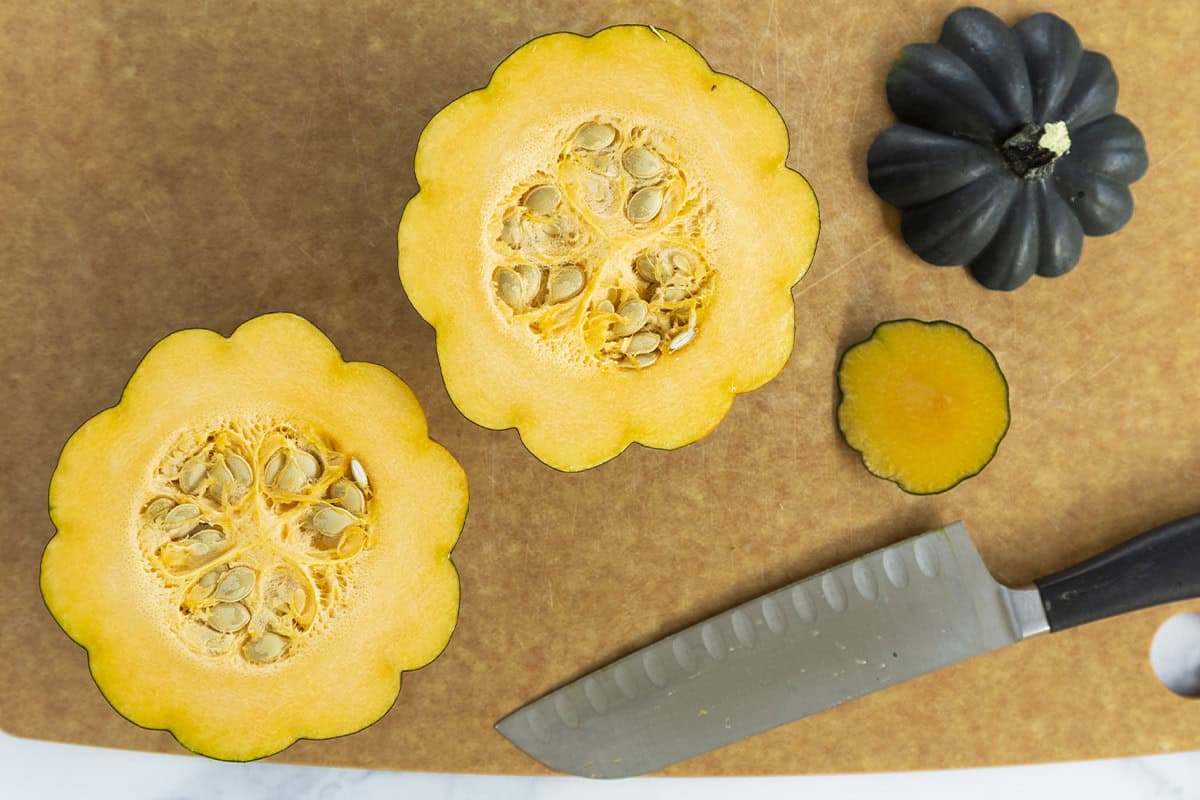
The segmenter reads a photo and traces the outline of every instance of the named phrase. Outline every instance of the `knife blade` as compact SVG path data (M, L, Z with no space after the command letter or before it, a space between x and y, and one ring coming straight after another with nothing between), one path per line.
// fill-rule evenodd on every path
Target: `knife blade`
M664 638L558 688L506 716L496 726L498 732L535 759L555 770L584 777L617 778L646 773L1035 635L1154 605L1200 595L1200 518L1200 513L1156 528L1085 562L1015 589L994 580L961 521L915 536L763 595Z

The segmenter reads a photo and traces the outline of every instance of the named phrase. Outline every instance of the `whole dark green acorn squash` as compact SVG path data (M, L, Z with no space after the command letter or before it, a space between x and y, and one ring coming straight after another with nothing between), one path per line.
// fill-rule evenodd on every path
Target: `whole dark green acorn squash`
M888 101L900 123L880 133L868 152L869 184L884 200L902 210L902 236L915 253L933 265L968 265L974 277L989 289L1014 290L1035 274L1052 278L1073 269L1080 257L1084 237L1114 233L1132 217L1133 201L1128 185L1142 176L1149 165L1141 131L1116 112L1117 78L1107 56L1084 49L1070 24L1048 12L1031 16L1011 28L985 9L963 7L946 18L938 43L906 45L886 79Z

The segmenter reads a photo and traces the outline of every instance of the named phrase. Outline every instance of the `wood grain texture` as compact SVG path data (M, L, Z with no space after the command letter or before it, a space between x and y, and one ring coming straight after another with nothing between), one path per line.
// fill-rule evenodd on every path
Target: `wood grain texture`
M227 334L246 318L275 309L301 313L325 331L348 358L381 362L408 382L427 411L431 433L460 459L472 484L471 512L454 558L462 574L462 620L447 651L429 667L408 675L396 707L370 730L334 741L298 743L275 760L352 766L479 772L544 772L491 729L510 710L593 667L746 598L930 527L963 518L997 578L1019 585L1172 518L1200 510L1200 234L1193 201L1200 189L1194 52L1200 21L1196 4L1066 0L1053 9L1076 26L1086 47L1109 54L1122 83L1118 109L1145 132L1152 168L1134 187L1135 217L1118 235L1088 240L1077 271L1006 294L984 291L962 270L927 267L902 245L896 216L866 185L865 149L890 122L882 78L902 44L935 39L951 2L785 2L295 2L283 3L9 3L0 8L0 263L0 343L6 382L0 466L10 488L3 539L7 621L0 629L0 725L16 735L171 752L179 751L168 734L138 729L114 713L89 679L85 655L52 621L38 595L38 558L52 533L45 493L60 448L78 424L115 401L141 356L156 340L181 327L206 326ZM535 35L558 29L589 33L614 22L648 22L688 38L718 69L750 82L775 102L792 133L790 164L811 180L823 208L816 262L797 288L796 352L779 378L742 398L710 437L674 453L635 448L586 474L557 474L528 455L514 431L487 432L461 417L443 391L430 329L409 306L395 271L395 227L415 185L411 160L423 123L456 96L482 85L504 55ZM970 766L1200 749L1200 704L1175 697L1154 679L1146 653L1158 623L1195 602L1157 609L1030 641L686 762L666 774L820 773ZM835 357L886 318L952 319L991 347L1011 383L1013 426L988 470L945 495L913 498L868 475L833 428ZM1028 1L991 4L1010 23L1043 8Z

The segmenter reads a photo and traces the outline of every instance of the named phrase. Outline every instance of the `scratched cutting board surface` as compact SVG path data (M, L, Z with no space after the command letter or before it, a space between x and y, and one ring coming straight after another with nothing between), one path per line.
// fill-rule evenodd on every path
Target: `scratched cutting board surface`
M866 185L865 150L892 118L882 88L888 65L905 42L935 40L950 2L672 3L644 0L623 3L157 3L6 3L0 10L0 270L0 343L6 380L0 461L7 488L3 539L4 624L0 626L0 726L19 736L178 753L169 734L137 728L112 711L89 678L85 655L55 625L38 596L38 559L53 530L46 512L46 489L61 445L83 420L113 403L148 346L178 328L201 326L227 333L264 311L296 311L322 328L349 359L378 361L405 378L425 407L432 434L460 459L472 484L471 509L454 559L462 576L461 620L448 649L431 666L407 675L399 702L377 725L347 738L296 744L274 760L336 765L477 772L545 773L492 730L499 717L569 679L732 604L928 528L963 518L996 577L1018 585L1200 507L1200 247L1195 54L1200 10L1192 3L1060 2L1050 8L1074 24L1086 46L1111 56L1122 84L1118 108L1145 132L1152 167L1134 189L1137 213L1118 235L1088 240L1077 271L1006 294L984 291L962 270L929 268L905 249L896 217ZM448 101L486 83L494 66L528 38L556 29L588 33L617 22L652 23L689 39L717 68L755 85L777 105L792 134L790 164L809 178L822 206L822 233L813 267L796 289L796 351L777 379L738 400L722 424L703 441L673 453L634 448L583 474L557 474L526 453L514 431L484 431L456 412L440 380L432 330L414 313L395 274L395 226L415 186L411 160L422 125ZM666 774L818 773L946 767L1115 756L1200 748L1200 703L1173 696L1152 675L1146 652L1158 624L1200 602L1176 604L1023 643L683 763ZM941 496L914 498L867 474L833 429L833 369L838 353L882 320L902 316L959 321L993 349L1011 384L1013 425L994 462L979 476ZM1045 6L1001 1L991 7L1011 23Z

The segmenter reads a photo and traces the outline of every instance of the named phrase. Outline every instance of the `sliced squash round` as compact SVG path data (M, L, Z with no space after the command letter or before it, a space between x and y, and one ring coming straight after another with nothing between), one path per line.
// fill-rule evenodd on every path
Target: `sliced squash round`
M41 589L48 608L67 634L87 650L93 679L115 710L140 726L169 730L186 748L214 758L242 761L273 754L300 738L322 739L358 731L383 716L398 696L401 672L428 664L445 647L457 621L459 584L450 553L459 535L468 505L465 473L447 451L428 438L422 409L407 386L382 366L345 362L321 332L300 317L276 313L247 322L228 339L206 330L181 330L157 344L136 369L118 405L89 420L68 440L50 484L50 513L57 530L42 556Z
M845 350L836 373L840 396L836 419L845 441L862 455L863 464L873 475L895 482L902 490L914 494L937 494L980 472L990 462L1007 431L1010 418L1007 383L993 354L964 328L945 321L925 322L905 318L879 324L869 338Z
M544 36L521 47L497 68L488 86L458 99L433 118L419 139L415 168L420 190L405 209L398 231L400 278L415 309L435 327L441 370L451 399L465 416L489 429L517 428L528 450L559 470L582 470L612 458L632 442L670 450L702 438L722 420L736 394L759 387L781 371L794 345L794 306L790 290L810 265L818 232L817 202L806 180L786 166L789 136L779 114L766 98L744 83L713 71L697 51L676 36L648 27L620 25L587 37L566 33Z

